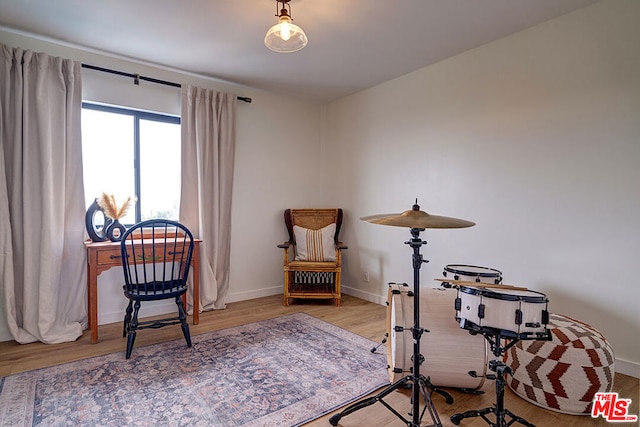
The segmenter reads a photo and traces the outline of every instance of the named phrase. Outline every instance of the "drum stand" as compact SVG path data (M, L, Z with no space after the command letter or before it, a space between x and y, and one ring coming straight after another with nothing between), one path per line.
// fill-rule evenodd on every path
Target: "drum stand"
M502 335L503 331L492 329L478 328L474 325L468 327L463 319L461 327L468 329L471 334L481 333L490 344L493 353L497 359L488 361L488 368L497 374L490 374L486 375L486 379L492 379L496 380L496 405L478 410L472 410L456 414L450 417L451 422L457 426L463 418L480 417L484 420L492 427L507 427L516 422L528 427L535 427L535 425L516 415L504 408L504 394L506 382L505 375L514 373L510 367L503 363L500 359L504 352L517 343L520 338L513 338L505 347L501 346ZM494 414L496 419L495 423L491 422L486 415L490 413ZM475 371L470 371L469 375L476 377ZM507 416L511 417L509 421L504 418Z
M414 325L411 329L413 334L413 367L410 375L405 376L376 395L362 400L351 405L329 419L331 425L336 426L342 417L378 402L381 403L409 427L420 427L424 413L428 410L433 423L427 426L443 427L441 423L431 398L434 391L445 397L447 403L451 404L454 400L449 394L436 388L431 384L429 379L419 372L420 366L424 361L424 357L420 352L420 339L425 330L419 326L420 322L419 317L420 313L419 304L419 283L420 279L419 272L422 264L427 262L420 253L421 246L427 244L419 236L423 228L411 228L412 239L406 242L413 250L414 292ZM382 399L392 392L410 385L412 389L411 400L411 421L406 418ZM425 407L420 412L420 393L425 401Z

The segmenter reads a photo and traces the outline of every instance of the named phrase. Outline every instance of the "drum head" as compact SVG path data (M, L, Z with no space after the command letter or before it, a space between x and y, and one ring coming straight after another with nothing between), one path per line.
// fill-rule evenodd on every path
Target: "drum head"
M466 280L487 283L493 283L498 284L502 282L502 272L496 269L478 266L459 264L450 264L444 267L443 275L448 278L455 280Z
M530 303L543 303L547 301L546 295L536 291L493 288L482 288L482 284L477 287L460 285L459 289L460 291L471 295L480 295L486 298L508 301L520 301Z

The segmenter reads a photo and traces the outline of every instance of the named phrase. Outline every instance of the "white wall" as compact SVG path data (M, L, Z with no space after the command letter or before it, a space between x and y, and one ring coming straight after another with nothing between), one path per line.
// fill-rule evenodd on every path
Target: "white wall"
M320 157L320 107L263 91L167 69L110 57L0 30L0 41L10 46L17 46L77 60L85 63L183 84L189 83L250 97L254 100L250 105L238 100L236 155L232 215L231 269L229 302L282 292L282 253L276 246L287 238L282 216L285 207L316 206L321 184L315 179L321 172L320 163L314 160ZM172 87L143 82L138 86L133 85L132 79L85 69L83 73L83 99L180 115L180 90ZM121 290L122 272L120 267L101 273L98 280L98 323L102 324L121 321L126 303ZM160 303L143 306L142 316L173 311L171 305ZM0 340L12 340L0 307ZM98 158L95 163L86 167L97 167L100 162Z
M402 243L410 237L407 229L369 224L358 219L365 215L409 210L416 197L425 212L476 221L476 227L457 230L428 230L421 236L429 242L421 251L430 262L421 268L421 285L432 287L446 264L466 263L501 269L505 282L540 291L549 296L551 312L572 316L596 327L610 340L618 360L616 370L640 377L640 350L637 337L640 330L639 289L635 270L640 252L640 30L640 1L604 1L327 105L323 110L324 153L340 153L327 180L326 202L346 208L343 241L350 246L345 256L345 280L348 292L380 303L386 299L388 281L412 282L411 248ZM364 284L361 272L369 270L371 281Z

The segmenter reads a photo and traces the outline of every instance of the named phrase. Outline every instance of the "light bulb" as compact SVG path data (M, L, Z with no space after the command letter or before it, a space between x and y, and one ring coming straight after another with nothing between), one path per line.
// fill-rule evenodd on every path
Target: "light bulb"
M289 23L283 21L280 25L280 38L285 41L289 40L291 36L291 29Z
M279 24L280 30L279 29L280 37L282 40L287 41L290 39L291 35L291 18L288 16L281 16L279 20Z

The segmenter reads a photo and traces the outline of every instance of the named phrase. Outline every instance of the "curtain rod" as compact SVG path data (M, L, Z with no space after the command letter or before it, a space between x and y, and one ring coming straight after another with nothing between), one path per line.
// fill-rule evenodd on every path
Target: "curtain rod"
M181 88L182 84L157 79L143 76L136 74L129 73L96 66L83 63L81 67L102 72L113 74L129 77L134 79L134 84L139 86L139 81L142 80L150 82L174 87ZM248 103L252 103L252 98L248 97L237 96L237 99Z

